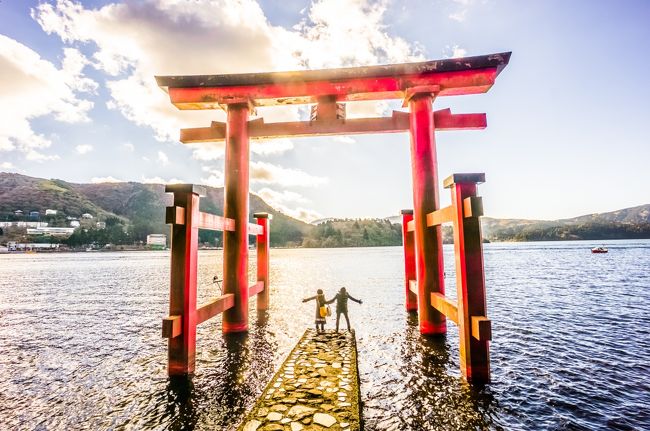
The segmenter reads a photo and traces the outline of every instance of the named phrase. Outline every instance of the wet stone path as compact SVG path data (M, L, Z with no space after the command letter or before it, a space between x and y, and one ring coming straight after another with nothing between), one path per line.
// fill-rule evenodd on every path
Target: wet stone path
M359 389L355 339L354 333L329 331L320 334L310 328L303 336L266 388L253 408L248 414L238 429L240 431L295 431L306 430L356 431L361 429L360 420Z

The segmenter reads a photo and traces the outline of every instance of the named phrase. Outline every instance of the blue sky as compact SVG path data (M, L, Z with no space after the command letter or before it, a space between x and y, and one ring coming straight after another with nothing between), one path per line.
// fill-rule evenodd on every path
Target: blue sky
M486 172L487 182L479 188L487 214L494 217L556 219L650 203L649 163L650 159L650 88L647 84L650 47L650 4L646 1L507 1L503 0L353 1L156 0L75 2L70 0L46 2L7 0L0 3L0 170L76 182L107 181L195 182L219 186L223 178L223 147L218 145L185 146L176 141L179 127L206 126L210 120L224 118L221 112L177 112L153 80L153 74L229 73L389 63L513 51L511 61L488 94L437 99L434 109L450 107L455 113L487 112L487 130L437 133L440 181L453 172ZM412 205L408 138L407 134L283 140L253 146L251 189L286 213L307 219L321 217L385 217ZM400 103L372 104L347 108L351 116L386 115ZM275 110L261 112L268 121L304 118L305 109ZM442 204L448 204L447 190L441 190Z

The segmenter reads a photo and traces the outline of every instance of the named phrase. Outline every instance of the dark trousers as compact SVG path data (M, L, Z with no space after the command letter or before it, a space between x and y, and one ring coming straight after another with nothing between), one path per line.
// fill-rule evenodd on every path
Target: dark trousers
M341 314L343 314L345 318L347 325L347 329L350 330L350 323L347 310L343 311L338 311L337 309L336 327L336 331L340 330L339 329L339 323Z

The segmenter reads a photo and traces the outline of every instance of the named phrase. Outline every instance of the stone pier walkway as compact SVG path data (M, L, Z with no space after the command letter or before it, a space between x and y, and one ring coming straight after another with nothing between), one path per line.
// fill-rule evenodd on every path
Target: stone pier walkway
M361 429L356 345L354 332L337 332L331 331L318 334L311 328L303 336L266 388L238 429L240 431L297 431L301 430L356 431Z

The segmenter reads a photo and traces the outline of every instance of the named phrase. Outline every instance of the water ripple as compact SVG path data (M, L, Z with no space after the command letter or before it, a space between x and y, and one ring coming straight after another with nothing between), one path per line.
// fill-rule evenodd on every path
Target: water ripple
M367 430L445 430L478 429L539 430L650 429L650 314L650 241L617 241L608 243L609 255L591 255L589 242L485 245L489 314L493 322L492 363L493 383L483 388L469 387L459 375L457 328L450 322L448 336L435 338L420 337L416 318L403 312L403 269L400 249L272 250L271 309L268 315L251 312L251 330L245 335L223 336L219 317L199 326L197 338L197 373L192 381L166 378L166 341L160 338L160 319L167 313L169 257L166 253L100 253L45 255L12 255L0 257L0 424L2 429L67 430L125 429L132 430L232 429L312 320L313 309L299 301L321 287L331 296L343 284L365 304L351 304L351 320L357 331L364 419ZM200 303L221 293L210 279L221 272L221 252L202 252L199 257ZM445 246L447 296L456 297L452 248Z

